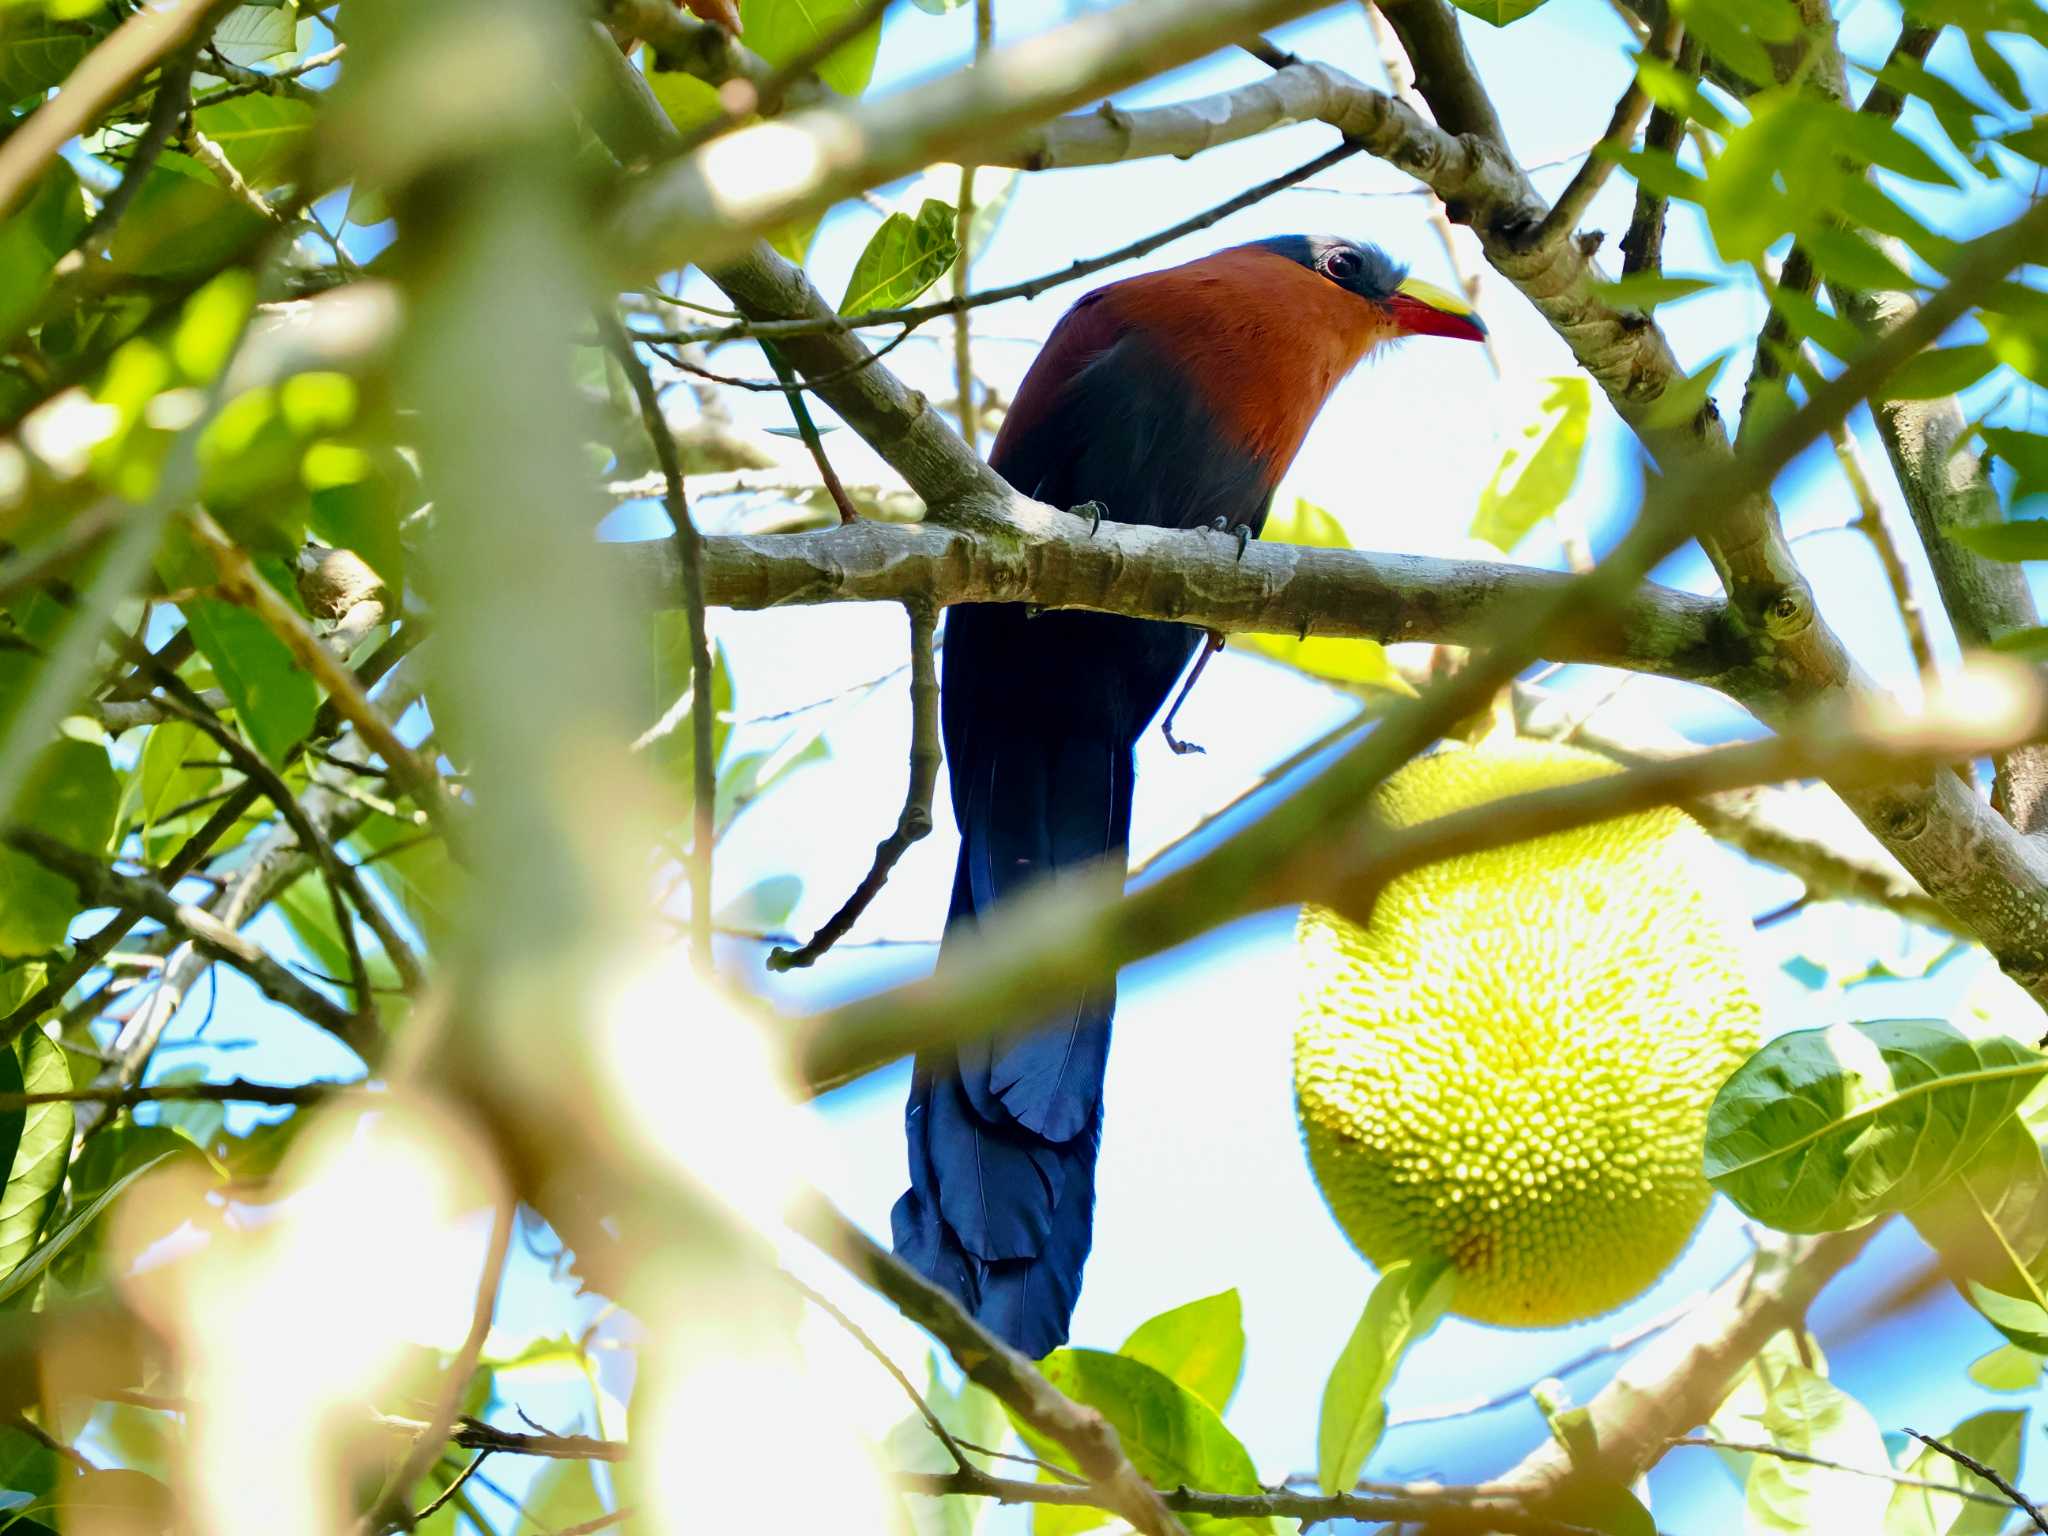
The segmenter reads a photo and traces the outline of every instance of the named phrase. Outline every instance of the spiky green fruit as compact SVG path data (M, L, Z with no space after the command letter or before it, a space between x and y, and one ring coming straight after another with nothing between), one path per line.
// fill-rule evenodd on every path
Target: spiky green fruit
M1372 1264L1441 1255L1459 1271L1454 1310L1481 1322L1523 1326L1564 1325L1614 1308L1649 1287L1688 1242L1711 1198L1701 1170L1705 1115L1720 1084L1758 1045L1760 1014L1748 967L1749 927L1729 888L1723 856L1693 820L1664 808L1427 866L1389 882L1363 927L1321 907L1304 908L1297 934L1306 974L1295 1056L1297 1107L1314 1176L1339 1224ZM1382 824L1400 828L1496 799L1617 771L1609 760L1570 747L1529 741L1446 750L1407 765L1380 789L1374 811Z

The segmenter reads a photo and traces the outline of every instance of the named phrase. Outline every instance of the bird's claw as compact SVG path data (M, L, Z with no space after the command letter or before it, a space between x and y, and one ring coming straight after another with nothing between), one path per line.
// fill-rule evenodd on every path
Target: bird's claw
M1162 733L1169 748L1177 755L1206 754L1206 749L1202 745L1179 738L1171 731L1170 722L1162 725Z
M1090 537L1094 537L1099 531L1100 526L1108 511L1105 503L1091 499L1069 509L1072 515L1086 517L1090 522Z
M1215 532L1233 534L1237 543L1237 559L1242 562L1252 533L1250 526L1244 523L1232 523L1227 517L1220 515L1210 521L1207 526Z

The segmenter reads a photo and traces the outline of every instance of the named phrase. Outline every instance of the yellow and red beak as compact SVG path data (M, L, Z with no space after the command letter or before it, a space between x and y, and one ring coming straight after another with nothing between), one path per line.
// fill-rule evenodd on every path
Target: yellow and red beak
M1412 277L1403 280L1387 305L1406 334L1433 335L1476 341L1483 340L1487 334L1486 326L1470 305L1461 296Z

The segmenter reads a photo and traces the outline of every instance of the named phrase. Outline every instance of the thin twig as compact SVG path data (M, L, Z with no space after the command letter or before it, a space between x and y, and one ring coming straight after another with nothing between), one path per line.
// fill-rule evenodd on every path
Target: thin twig
M267 72L236 64L222 56L216 45L207 46L208 72L231 83L225 88L207 93L196 100L195 106L206 106L250 94L266 94L317 105L323 98L323 93L301 83L301 77L339 61L347 52L346 43L338 43L331 48L304 58L288 68Z
M462 1486L482 1465L491 1453L487 1450L477 1451L475 1456L443 1491L419 1510L413 1513L405 1528L410 1529L424 1522L457 1495Z
M199 51L196 44L183 48L166 60L159 72L155 96L142 133L132 146L119 183L106 197L74 245L73 250L88 263L104 255L117 226L168 147L191 106L191 84Z
M1885 1469L1863 1467L1768 1443L1731 1441L1708 1436L1686 1436L1672 1437L1669 1445L1709 1448L1735 1453L1761 1455L1780 1460L1854 1474L1904 1487L1942 1492L1967 1501L2009 1507L2005 1499L1963 1488L1954 1484L1908 1476ZM1803 1338L1803 1330L1794 1330L1795 1338Z
M906 796L895 829L877 847L869 872L837 912L798 950L776 947L767 958L768 969L779 972L811 965L845 935L879 893L902 854L932 830L932 804L941 758L939 722L939 694L934 657L935 610L929 603L906 603L910 629L912 733Z
M258 217L273 222L282 222L283 214L243 177L219 144L189 122L181 141L185 152L214 178L229 195Z
M963 308L953 314L956 409L961 435L968 448L978 452L979 430L972 351L972 324L969 311ZM969 294L972 257L971 238L974 213L974 163L962 161L956 216L956 260L952 270L952 289L955 299L963 299ZM979 65L992 46L994 27L993 0L975 0L974 62Z
M907 1376L869 1334L832 1301L785 1270L784 1277L807 1300L829 1316L880 1364L911 1400L934 1437L938 1439L956 1466L963 1468L970 1466L962 1447Z
M517 1201L509 1191L501 1192L496 1200L484 1264L480 1275L467 1334L450 1363L434 1413L389 1479L375 1509L387 1508L396 1503L437 1462L459 1418L461 1404L482 1351L496 1307L517 1214ZM395 1519L380 1528L385 1532L409 1530L417 1517L401 1504ZM372 1516L362 1522L365 1528L378 1528Z
M17 826L0 835L5 844L72 883L85 905L130 908L188 936L201 950L241 971L267 996L332 1033L366 1059L375 1053L377 1041L354 1012L343 1009L301 980L259 946L202 909L179 902L163 886L142 877L123 874L39 831Z
M1299 166L1178 223L1099 256L1074 261L1064 268L1004 287L896 309L870 311L854 317L753 321L720 328L671 332L659 336L662 341L715 344L727 341L835 333L887 325L915 326L965 310L1018 299L1027 299L1137 258L1192 233L1206 229L1361 152L1363 146L1346 141Z
M664 347L675 344L643 332L638 337L653 346L661 357L682 371L714 383L758 393L784 393L793 403L800 400L804 393L840 382L867 369L910 339L916 327L906 325L900 333L870 353L843 367L807 380L797 378L793 372L784 378L781 360L771 353L768 360L777 370L777 377L771 380L755 379L720 373ZM755 337L767 351L767 339ZM799 418L799 431L803 431L803 418Z
M1620 242L1624 275L1661 272L1661 256L1668 200L1639 181L1631 221ZM1659 105L1651 113L1645 133L1645 154L1675 154L1684 137L1687 121L1684 114ZM1697 82L1702 52L1696 39L1688 35L1681 40L1676 56L1677 69L1687 78Z
M374 1091L367 1080L278 1085L236 1079L222 1083L200 1082L163 1083L147 1086L111 1084L52 1091L0 1093L0 1115L46 1103L91 1103L116 1111L151 1103L182 1102L243 1103L282 1107L303 1107L325 1102L338 1095Z
M690 514L682 464L673 433L669 432L652 379L621 322L609 310L597 313L599 329L633 391L643 424L663 474L666 506L680 565L691 658L693 771L692 796L692 839L689 862L692 949L696 964L708 975L712 964L711 913L716 788L713 742L713 671L704 598L702 537Z
M1900 615L1916 666L1922 678L1934 675L1935 660L1921 605L1912 588L1912 580L1869 477L1849 426L1845 423L1834 426L1829 433L1836 457L1849 483L1860 512L1848 526L1864 533L1878 558Z
M1651 103L1637 72L1616 105L1601 141L1589 152L1537 228L1529 243L1535 249L1575 229L1616 165L1619 156L1629 149ZM1683 24L1673 14L1652 56L1667 63L1675 54L1683 37Z
M800 438L809 453L834 504L842 526L856 522L859 515L830 459L804 396L805 388L794 369L774 344L764 340L759 345L784 392ZM907 327L895 340L876 351L857 366L864 367L877 360L910 335Z
M1031 1362L982 1327L950 1293L932 1284L875 1243L820 1197L802 1202L791 1218L793 1226L881 1293L909 1319L937 1339L970 1378L993 1393L1027 1424L1074 1456L1077 1470L1091 1481L1081 1500L1116 1514L1146 1536L1187 1536L1184 1528L1155 1489L1131 1466L1114 1427L1095 1409L1074 1402L1054 1388Z
M2040 1532L2048 1533L2048 1517L1995 1469L1934 1437L1907 1427L1905 1433L1942 1454L1998 1489L2010 1501L2011 1505L2027 1514ZM1943 1488L1947 1492L1966 1497L1981 1497L1962 1490Z

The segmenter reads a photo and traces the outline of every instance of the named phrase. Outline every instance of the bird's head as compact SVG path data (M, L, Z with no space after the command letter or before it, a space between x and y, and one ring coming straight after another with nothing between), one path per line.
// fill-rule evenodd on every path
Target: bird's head
M1376 305L1390 317L1400 334L1442 336L1477 341L1485 338L1488 329L1470 305L1457 295L1407 275L1404 268L1376 246L1334 236L1289 235L1253 242L1259 247L1294 262L1366 302Z

